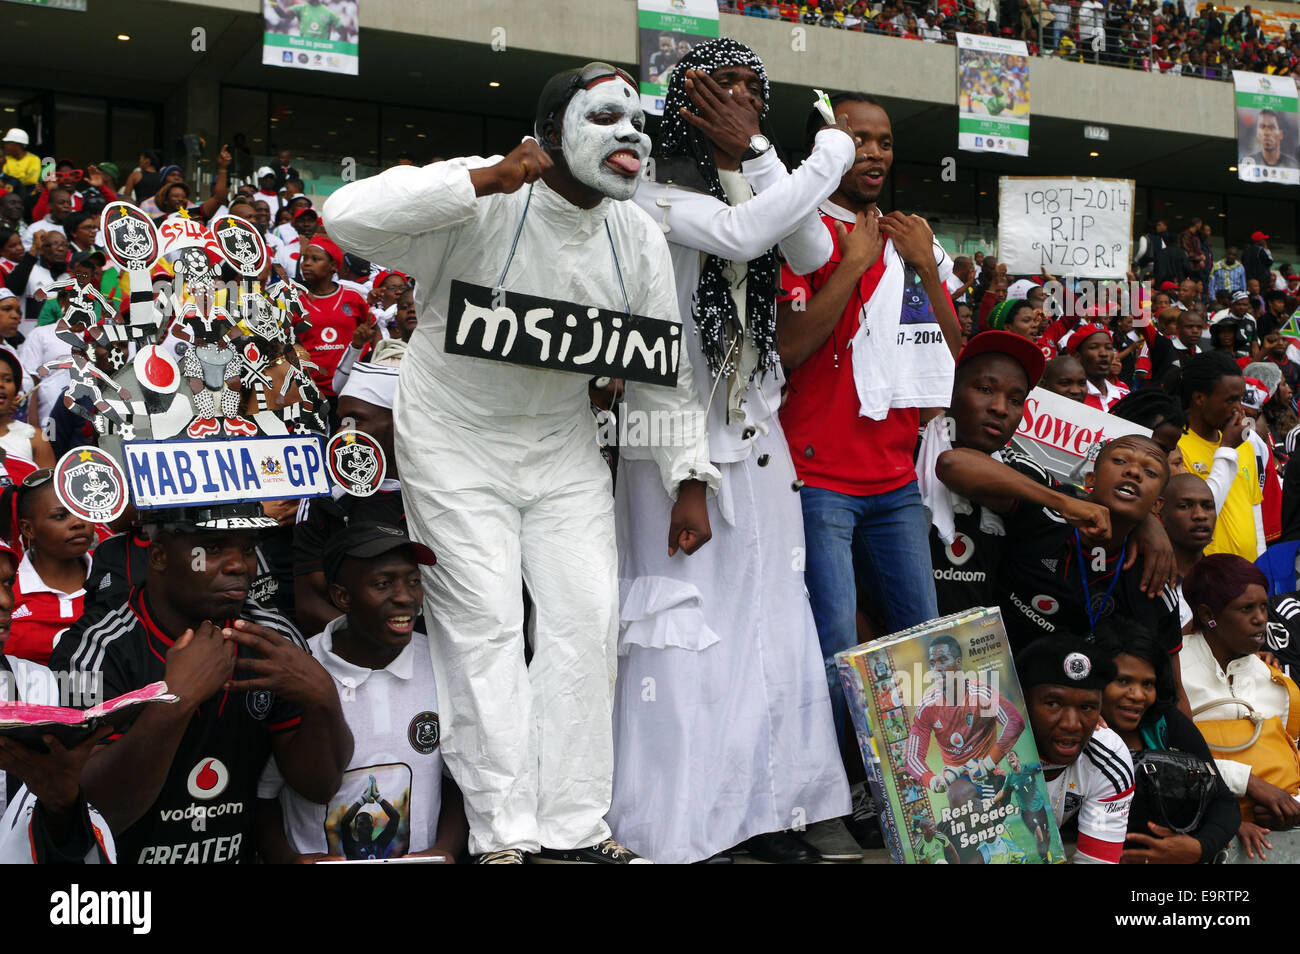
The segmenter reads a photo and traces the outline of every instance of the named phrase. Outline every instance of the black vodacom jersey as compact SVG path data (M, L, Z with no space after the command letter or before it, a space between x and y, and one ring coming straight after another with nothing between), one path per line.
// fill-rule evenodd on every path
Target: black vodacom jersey
M1012 648L1016 653L1039 636L1062 633L1089 638L1096 622L1118 612L1146 625L1157 642L1171 654L1180 651L1182 642L1175 591L1168 586L1151 598L1140 590L1143 562L1140 556L1128 571L1119 570L1128 551L1108 558L1076 538L1076 532L1057 511L1045 507L1021 504L1005 517L1009 542L997 586L997 597Z
M302 718L298 707L265 690L245 693L222 690L199 706L181 740L158 799L135 824L115 837L120 864L200 864L248 862L252 856L253 815L257 783L271 753L271 734L295 730ZM106 700L165 678L165 654L175 640L163 633L150 614L144 587L138 587L119 607L87 613L58 640L51 658L51 670L102 673L102 697ZM247 601L239 617L274 630L306 650L301 634L286 617ZM240 657L249 653L240 646Z

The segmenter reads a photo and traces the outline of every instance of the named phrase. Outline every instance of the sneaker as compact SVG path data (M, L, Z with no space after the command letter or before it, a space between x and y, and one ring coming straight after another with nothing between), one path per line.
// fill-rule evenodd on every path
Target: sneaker
M523 864L525 860L523 851L519 849L506 849L487 852L476 857L474 861L475 864Z
M653 864L648 860L641 857L611 838L589 847L573 849L550 849L543 847L539 853L533 857L534 863L605 864Z
M231 435L240 435L251 436L257 434L257 426L252 422L243 417L235 416L228 416L223 419L226 432Z
M842 820L838 818L834 818L810 824L802 834L803 840L816 849L824 860L838 862L861 862L863 855L863 849L853 837Z
M877 850L885 847L885 839L869 788L863 781L853 788L853 813L843 820L850 833L863 850Z
M187 428L187 435L192 438L197 439L202 438L219 433L221 428L219 423L214 418L196 418Z

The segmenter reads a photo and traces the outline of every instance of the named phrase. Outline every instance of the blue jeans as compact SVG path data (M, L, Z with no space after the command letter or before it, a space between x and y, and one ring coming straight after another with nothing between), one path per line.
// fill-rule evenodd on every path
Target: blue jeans
M804 521L806 552L805 578L825 662L836 726L842 740L846 712L844 696L835 665L835 654L858 644L856 613L858 589L854 564L865 574L861 587L866 598L880 611L889 633L935 618L938 612L929 547L929 520L915 480L895 490L875 496L854 496L805 485L800 492Z

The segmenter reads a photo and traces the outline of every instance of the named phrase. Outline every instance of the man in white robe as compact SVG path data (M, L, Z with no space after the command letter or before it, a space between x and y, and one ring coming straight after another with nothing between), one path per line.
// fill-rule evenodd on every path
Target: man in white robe
M853 136L834 127L818 134L811 156L793 175L758 130L768 95L761 61L744 46L724 39L697 46L674 70L652 181L643 181L634 200L659 221L669 240L683 318L691 317L699 333L688 333L686 351L707 417L707 432L693 450L698 461L711 454L722 473L721 489L709 506L712 543L692 560L669 556L647 532L664 520L671 502L655 478L651 447L620 446L617 517L622 594L614 800L609 819L617 838L657 862L697 862L744 842L755 857L771 862L810 862L820 857L797 833L808 825L850 813L850 795L834 729L817 634L803 580L804 526L789 452L777 415L782 379L775 351L776 249L802 273L825 264L832 245L816 211L854 161ZM680 117L690 91L691 116Z

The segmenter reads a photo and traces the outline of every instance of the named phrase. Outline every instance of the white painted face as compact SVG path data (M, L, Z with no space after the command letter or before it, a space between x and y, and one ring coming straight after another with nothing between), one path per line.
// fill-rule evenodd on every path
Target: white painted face
M565 112L562 133L563 154L570 171L575 179L616 200L630 200L636 189L642 166L651 149L651 140L644 133L644 116L637 91L623 79L617 78L599 83L590 89L580 90L573 96Z

